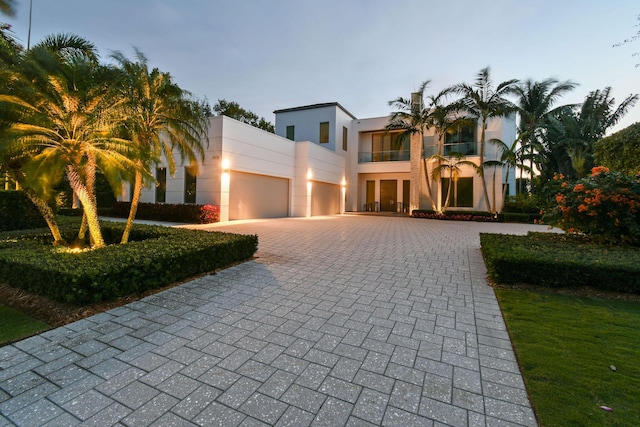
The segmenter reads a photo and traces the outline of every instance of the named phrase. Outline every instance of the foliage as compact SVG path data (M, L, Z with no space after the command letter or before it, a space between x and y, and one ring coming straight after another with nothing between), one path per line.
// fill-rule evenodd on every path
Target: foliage
M619 43L614 44L613 47L620 47L620 46L635 42L640 39L640 30L638 30L635 35L632 36L626 39ZM635 25L636 27L640 26L640 13L636 18L638 22L639 23ZM631 55L634 56L640 56L640 52L635 52ZM640 67L640 63L636 63L636 67Z
M132 229L130 242L126 245L108 245L101 249L74 253L48 245L50 237L40 229L19 235L12 233L0 233L0 281L55 300L81 304L111 300L117 297L139 293L173 283L201 273L207 273L228 264L250 258L257 249L257 236L247 236L215 232L208 232L164 227L135 225ZM117 241L125 224L103 223L102 227L106 240L112 239ZM69 237L73 236L74 227L65 227L63 231Z
M524 236L489 234L480 235L483 254L488 273L493 281L500 284L515 284L524 283L537 286L573 288L588 287L619 292L640 293L640 252L637 248L625 246L609 246L591 242L583 236L548 233L530 233Z
M201 224L219 222L219 207L214 205L180 204L152 203L139 203L137 217L143 219L174 222L197 223ZM126 217L130 209L130 202L116 202L112 207L111 215L118 217Z
M48 324L34 319L10 307L4 305L0 303L0 346L19 340L46 330L50 328Z
M638 344L640 340L640 303L520 291L511 289L496 289L496 293L527 389L533 407L541 426L640 426L640 411L637 404L640 399L640 390L637 386L637 381L640 376L640 348ZM612 411L603 410L601 406L611 407Z
M640 121L634 124L596 142L594 146L594 158L596 163L608 167L613 171L617 171L630 175L635 175L640 169Z
M525 193L508 197L503 208L503 213L518 213L539 214L541 210L540 198L534 194Z
M640 174L632 177L616 172L610 172L607 168L597 167L592 170L591 176L574 182L565 180L563 176L557 175L554 179L553 187L556 204L554 208L546 212L543 218L545 222L559 227L569 233L583 233L603 243L624 243L640 246Z
M236 102L232 101L230 102L220 98L217 103L213 108L213 111L219 116L223 115L266 131L271 133L275 133L275 129L273 124L269 122L264 118L259 116L252 112L243 108Z
M0 231L29 229L30 228L44 227L46 224L42 217L34 206L25 195L22 191L3 191L0 191Z
M594 165L593 158L593 147L596 142L604 137L607 130L618 122L637 101L639 95L631 95L626 98L616 107L615 98L611 97L611 87L607 87L602 90L591 91L580 106L565 106L548 115L543 133L544 137L536 166L541 171L542 180L545 184L553 179L554 174L562 174L573 179L583 178Z

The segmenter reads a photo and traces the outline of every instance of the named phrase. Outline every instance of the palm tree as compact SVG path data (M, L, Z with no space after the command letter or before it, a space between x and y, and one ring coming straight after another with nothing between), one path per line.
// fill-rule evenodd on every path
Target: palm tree
M489 119L499 117L503 117L513 113L516 109L515 105L503 97L512 93L519 80L514 79L499 83L495 88L491 79L489 67L483 69L477 74L475 82L473 86L463 83L458 84L454 86L454 90L463 97L458 104L460 110L464 111L480 120L481 132L479 144L479 166L478 173L481 179L485 204L487 211L493 211L489 198L484 173L485 151L485 131Z
M526 166L523 161L521 156L523 152L521 149L521 140L517 137L510 146L499 139L491 138L488 143L498 146L499 160L490 161L492 162L488 166L502 167L506 169L504 182L502 190L502 208L504 208L507 194L507 187L509 180L509 176L511 169L519 169L531 173L530 167ZM494 177L495 175L495 168L494 170Z
M468 166L477 171L479 166L469 160L465 160L465 154L454 152L448 156L444 156L437 154L430 156L430 158L438 161L438 165L432 170L432 176L434 180L440 180L447 171L449 175L449 180L445 202L442 208L443 213L449 207L453 185L458 181L462 172L462 166Z
M15 95L0 95L0 100L19 112L20 118L11 125L5 134L13 141L11 149L29 153L30 157L24 166L25 170L41 171L41 176L48 180L43 184L47 189L56 184L64 171L71 187L78 198L87 217L92 246L98 248L105 245L100 229L92 184L98 167L112 177L118 174L110 172L131 169L133 165L127 156L131 154L127 141L113 136L113 122L110 118L119 103L113 99L109 83L101 78L104 70L99 67L89 43L80 43L80 48L73 47L81 40L72 36L60 36L47 39L34 47L21 65L22 80L25 84L21 92Z
M523 151L528 151L529 169L533 172L535 153L541 150L540 135L544 131L544 127L547 122L550 115L555 113L565 106L553 107L561 96L575 88L576 83L569 81L559 82L555 79L546 79L542 81L536 82L529 79L518 85L514 86L513 90L517 98L516 102L520 119L518 133L523 146Z
M638 95L631 95L626 98L616 107L615 99L611 95L611 88L607 87L602 90L596 90L589 93L582 104L578 106L565 106L556 110L547 116L543 142L543 158L541 164L541 168L547 180L556 172L574 176L579 178L585 175L592 165L593 147L596 141L604 137L606 131L617 123L638 100Z
M162 154L167 159L170 174L175 173L176 163L173 152L177 150L182 160L188 160L193 166L198 159L204 159L203 141L208 141L207 137L208 121L203 104L191 98L191 94L174 83L170 75L155 68L150 71L144 54L136 50L136 62L129 60L121 52L116 52L111 55L118 63L123 73L122 87L123 91L122 95L127 101L125 105L126 117L122 124L124 132L134 143L140 155L137 161L130 212L121 242L126 244L135 217L143 183L143 171L150 175L151 164L159 162Z
M386 127L387 130L402 130L402 138L409 138L415 134L419 134L421 143L421 157L425 174L425 181L428 196L430 200L434 211L438 210L436 200L433 195L432 187L429 176L428 165L428 158L424 150L424 140L425 132L433 127L438 135L438 154L442 154L442 148L443 138L447 131L453 123L450 116L452 111L447 105L443 104L444 99L451 93L451 89L447 88L435 95L425 96L425 90L432 81L428 80L422 83L418 91L412 94L411 100L400 97L388 103L397 110L391 113L390 121ZM428 106L423 105L426 97Z

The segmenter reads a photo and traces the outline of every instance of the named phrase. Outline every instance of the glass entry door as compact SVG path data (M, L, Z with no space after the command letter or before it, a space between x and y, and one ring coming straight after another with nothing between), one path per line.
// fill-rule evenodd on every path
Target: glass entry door
M397 192L397 180L380 180L380 211L396 212Z

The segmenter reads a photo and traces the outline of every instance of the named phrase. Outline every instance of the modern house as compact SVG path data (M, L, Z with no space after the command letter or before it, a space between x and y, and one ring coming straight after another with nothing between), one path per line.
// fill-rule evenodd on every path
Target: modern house
M446 172L440 180L430 180L433 205L428 195L425 176L425 163L430 175L437 162L424 159L437 151L437 138L432 134L403 139L398 131L385 131L390 117L358 119L338 103L334 102L275 110L275 135L221 115L210 119L209 142L204 161L195 168L184 166L173 176L168 176L166 166L157 165L155 188L143 189L141 202L216 204L220 206L221 221L252 218L297 217L338 214L350 211L383 211L408 213L416 209L441 209L446 198L449 179ZM453 182L450 210L486 210L480 178L470 166L463 166L459 178ZM465 159L479 164L478 125L467 125L446 136L441 150L444 155L454 152L465 154ZM512 143L516 136L515 117L489 120L485 131L487 141L494 138ZM500 208L504 173L502 166L485 172L489 194L494 198L496 207ZM497 150L487 142L485 160L497 159ZM515 191L515 173L511 172L508 187L510 195Z

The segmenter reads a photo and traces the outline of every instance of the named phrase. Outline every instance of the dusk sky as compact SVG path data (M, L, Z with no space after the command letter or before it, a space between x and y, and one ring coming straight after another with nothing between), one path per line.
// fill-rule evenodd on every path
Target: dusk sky
M637 0L453 0L443 1L421 0L244 0L228 1L198 0L33 0L31 44L50 34L71 33L84 37L97 46L105 62L112 51L121 51L132 58L134 45L146 55L151 66L170 72L180 86L214 105L219 98L233 101L273 122L273 110L317 103L337 101L358 118L387 115L391 111L387 102L399 96L409 96L425 79L433 80L428 93L434 93L449 85L465 81L471 84L478 70L490 65L495 83L512 78L541 80L550 77L578 82L580 86L563 99L563 103L581 102L589 91L611 86L618 102L630 94L640 92L640 56L631 56L640 50L640 40L620 47L612 46L638 33L640 5ZM16 36L26 46L29 12L29 0L17 0L17 15L13 20L0 15L0 20L11 23ZM640 106L635 106L616 130L640 120Z

